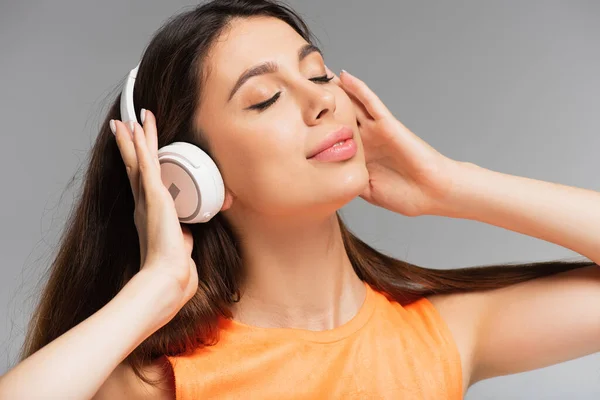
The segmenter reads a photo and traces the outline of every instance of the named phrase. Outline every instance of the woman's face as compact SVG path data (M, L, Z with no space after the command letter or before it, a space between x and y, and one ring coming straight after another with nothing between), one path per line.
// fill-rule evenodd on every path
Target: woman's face
M291 27L279 19L267 17L254 17L233 20L231 25L216 42L208 57L201 100L195 123L206 136L213 156L219 167L227 189L226 203L223 209L240 207L264 215L297 215L308 212L331 213L359 195L369 182L353 104L346 92L334 82L321 82L313 79L327 75L323 58L319 51L311 51L299 61L299 51L308 43ZM349 127L354 133L357 151L353 157L343 161L327 162L307 158L310 152L330 133L343 126ZM268 61L277 66L277 71L254 76L245 81L230 98L231 92L239 78L246 70ZM270 99L276 100L263 110L249 108Z

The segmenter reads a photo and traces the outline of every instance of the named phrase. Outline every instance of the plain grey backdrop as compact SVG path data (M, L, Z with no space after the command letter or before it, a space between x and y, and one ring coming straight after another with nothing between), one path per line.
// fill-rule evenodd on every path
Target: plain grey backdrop
M297 0L288 2L301 13L320 40L327 65L338 74L342 67L365 81L408 128L447 156L502 172L600 191L600 1L423 1ZM107 106L128 71L135 66L152 34L166 18L198 3L189 1L3 1L0 6L0 118L2 125L0 253L3 257L0 272L0 374L12 367L45 272L51 262L68 211L80 187L82 170ZM441 217L405 217L371 205L358 198L345 207L342 213L352 229L369 243L400 258L426 267L449 268L495 263L537 261L578 256L571 251L551 243L478 222ZM600 353L542 369L483 381L470 388L466 399L600 399Z

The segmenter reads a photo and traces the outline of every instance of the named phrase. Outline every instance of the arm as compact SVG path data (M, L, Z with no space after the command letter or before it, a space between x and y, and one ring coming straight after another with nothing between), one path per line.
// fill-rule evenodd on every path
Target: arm
M138 400L175 400L175 383L173 379L172 369L168 361L164 357L160 357L150 364L143 367L143 374L151 380L159 380L159 384L151 385L141 380L137 377L128 363L123 362L117 366L92 399L93 400L113 400L117 399Z
M600 260L600 193L590 190L501 173L483 168L471 163L459 162L457 166L457 171L454 176L455 183L439 214L444 216L474 220L490 224L550 242L570 249L588 258L598 264Z
M142 270L135 275L113 299L97 312L50 343L20 363L0 378L0 399L36 399L40 398L91 399L120 363L145 339L160 328L161 322L169 319L165 316L175 309L176 295L180 290L175 288L176 282L158 274ZM126 393L121 393L122 398L129 398Z
M466 337L472 337L469 352L472 362L471 383L495 376L505 375L540 368L600 351L600 267L594 265L486 292L463 295L461 313L469 314L467 327L457 327ZM456 174L457 180L450 199L446 201L447 209L441 210L440 215L476 220L535 237L563 246L584 255L596 263L600 262L600 193L491 171L469 163L461 163Z

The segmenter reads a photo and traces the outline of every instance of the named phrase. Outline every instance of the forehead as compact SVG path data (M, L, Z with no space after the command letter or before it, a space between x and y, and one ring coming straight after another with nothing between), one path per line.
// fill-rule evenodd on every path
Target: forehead
M207 73L205 77L205 88L209 91L217 90L218 86L223 93L228 91L240 74L248 68L262 62L269 61L283 64L287 62L297 63L297 51L302 45L308 43L294 29L282 20L272 17L251 17L249 18L235 18L215 42L206 60ZM219 93L219 97L225 94Z

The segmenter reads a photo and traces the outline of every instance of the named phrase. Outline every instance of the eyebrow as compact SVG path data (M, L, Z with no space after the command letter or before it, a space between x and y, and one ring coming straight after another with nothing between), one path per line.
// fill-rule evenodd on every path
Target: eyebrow
M246 81L252 77L268 73L272 73L278 70L277 64L269 61L250 68L241 74L230 93L229 97L227 101L229 102L234 95L238 90ZM301 61L310 54L314 52L318 52L323 58L323 53L319 48L312 44L306 44L300 48L298 52L298 61Z

